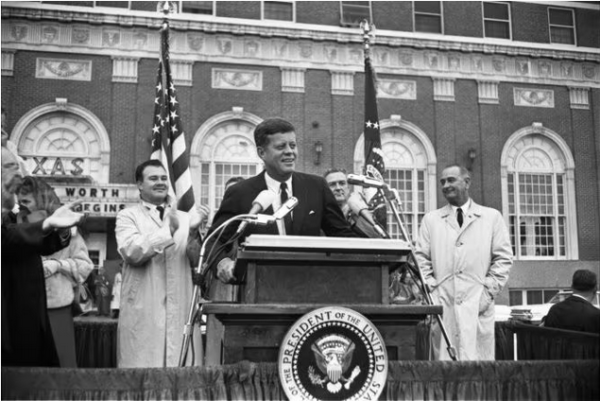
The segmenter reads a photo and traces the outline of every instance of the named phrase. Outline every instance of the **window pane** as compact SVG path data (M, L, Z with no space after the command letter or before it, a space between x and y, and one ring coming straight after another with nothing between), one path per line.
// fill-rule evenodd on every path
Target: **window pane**
M427 15L415 15L415 31L420 32L437 33L441 33L441 18L437 16Z
M129 8L129 2L127 1L96 1L95 3L97 7L106 7L125 8Z
M485 21L485 36L488 37L499 38L510 39L509 26L508 22L491 21Z
M530 290L528 291L527 292L527 303L528 305L535 304L542 304L543 302L543 295L541 290Z
M566 10L550 9L549 12L550 16L549 19L551 24L570 26L573 26L573 14L571 10Z
M508 5L500 3L484 3L484 17L487 18L506 20L509 18Z
M572 28L560 28L555 26L550 28L551 34L551 42L553 43L574 44L574 33Z
M213 14L213 1L182 1L182 13L204 14L211 15Z
M264 4L264 18L267 19L293 21L293 3L285 2L279 2L265 1Z
M513 291L509 291L509 305L513 306L516 305L523 305L523 292L520 290L517 290Z
M548 303L552 297L558 293L558 290L544 290L544 294L543 295L544 299L544 303Z
M431 13L440 14L441 10L441 7L440 2L428 1L416 1L412 4L414 4L414 8L415 12L424 12Z
M225 184L230 178L240 176L247 178L255 175L256 167L255 165L242 163L214 163L216 164L215 187L214 197L215 203L215 210L218 210L219 206L224 194Z

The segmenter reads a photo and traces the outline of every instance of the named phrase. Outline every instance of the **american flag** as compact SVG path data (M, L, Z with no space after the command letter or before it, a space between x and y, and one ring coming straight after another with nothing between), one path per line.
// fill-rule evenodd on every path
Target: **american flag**
M364 138L365 150L365 169L364 174L367 176L383 182L383 176L385 172L385 168L381 143L376 93L375 76L369 55L365 56L365 101L364 105L365 109ZM387 218L385 200L379 191L371 188L365 192L370 209L374 211L375 218L380 225L385 228L387 227Z
M185 137L180 116L180 110L176 95L176 91L172 78L169 62L169 29L168 22L164 22L161 33L162 51L157 74L154 116L154 122L152 130L152 148L151 159L159 159L168 172L170 183L170 194L178 200L178 210L189 212L195 203L189 166L189 153L186 146Z

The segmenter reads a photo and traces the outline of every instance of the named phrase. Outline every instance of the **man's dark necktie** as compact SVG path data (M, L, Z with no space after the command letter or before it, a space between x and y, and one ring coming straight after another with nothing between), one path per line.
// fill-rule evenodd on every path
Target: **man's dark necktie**
M280 195L281 205L283 206L285 203L289 198L287 191L287 184L283 181L280 186ZM292 233L292 220L291 213L288 213L284 218L284 223L285 227L286 235L291 235Z
M157 206L156 209L158 210L161 222L163 219L164 214L164 210L165 210L163 206Z
M463 212L461 208L458 208L457 211L457 221L459 225L459 227L462 227L463 223Z

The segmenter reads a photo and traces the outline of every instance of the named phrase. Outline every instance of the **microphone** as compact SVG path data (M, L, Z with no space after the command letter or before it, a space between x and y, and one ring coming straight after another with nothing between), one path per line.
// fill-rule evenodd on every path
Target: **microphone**
M388 239L389 235L385 231L373 218L371 213L368 212L368 207L364 201L358 196L350 196L347 201L347 203L353 213L365 219L382 238Z
M347 176L347 181L349 184L358 185L365 187L379 188L383 188L388 185L383 182L361 175L349 174Z
M297 206L299 202L297 198L295 197L291 197L273 214L273 218L278 219L282 219L288 214Z
M272 191L266 190L262 190L258 195L252 202L252 206L248 214L255 215L263 211L269 207L273 202L276 196L276 194ZM250 221L243 221L239 226L237 231L235 235L241 234L246 228L249 222Z

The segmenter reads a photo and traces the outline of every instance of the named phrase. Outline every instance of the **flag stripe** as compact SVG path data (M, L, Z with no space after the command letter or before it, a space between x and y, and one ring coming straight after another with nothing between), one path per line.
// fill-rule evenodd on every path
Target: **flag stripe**
M190 211L195 203L189 164L189 155L186 145L184 132L181 120L179 104L177 100L176 91L171 75L169 49L169 29L167 21L161 32L161 55L157 76L154 121L152 133L152 147L151 158L160 160L169 173L170 187L170 194L177 199L178 210Z

